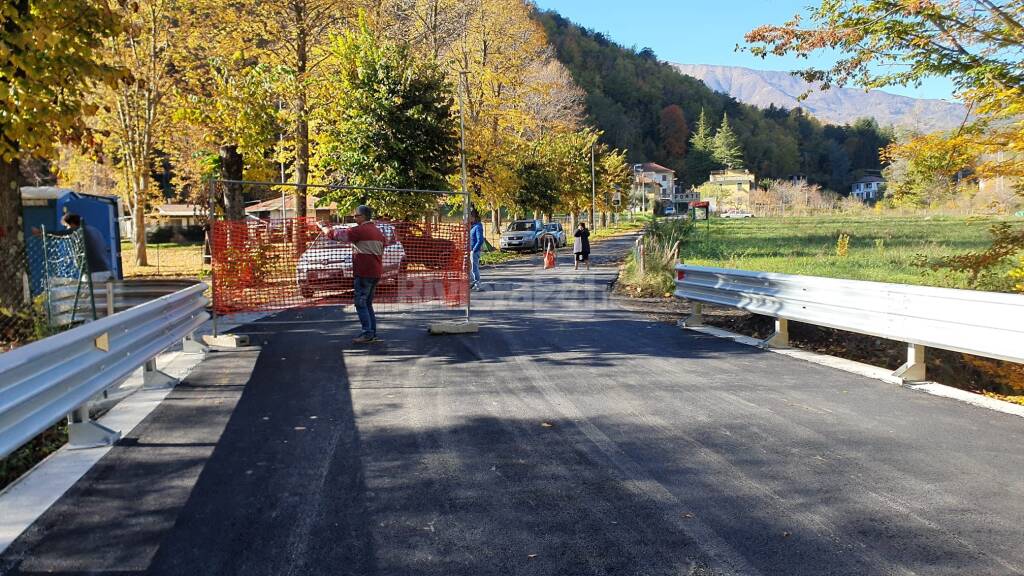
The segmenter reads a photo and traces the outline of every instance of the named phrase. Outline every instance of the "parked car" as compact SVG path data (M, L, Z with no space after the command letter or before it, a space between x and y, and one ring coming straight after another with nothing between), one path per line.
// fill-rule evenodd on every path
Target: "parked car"
M444 238L437 238L433 236L430 228L416 223L404 222L395 223L398 234L398 240L401 244L405 252L405 264L419 264L429 269L441 269L446 267L454 256L455 250L454 242Z
M329 239L325 234L319 234L300 257L297 266L297 283L301 295L306 298L314 297L317 291L340 291L352 289L353 282L352 263L352 251L350 243ZM391 224L376 224L386 238L383 259L383 271L382 282L397 281L406 257L404 247L397 237L395 229ZM355 224L346 224L342 227L353 227Z
M540 220L517 220L510 223L500 238L500 250L539 250L542 245L541 241L546 232L545 227Z
M749 218L753 218L753 214L749 212L740 210L731 210L720 214L720 218L729 218L736 219Z
M567 245L567 235L561 223L556 222L552 222L545 225L546 233L555 238L555 247L563 247Z

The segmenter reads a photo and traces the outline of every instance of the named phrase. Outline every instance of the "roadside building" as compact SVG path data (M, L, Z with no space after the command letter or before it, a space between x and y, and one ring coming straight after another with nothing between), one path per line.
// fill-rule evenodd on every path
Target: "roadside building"
M156 218L160 226L175 228L184 228L201 225L200 217L205 218L207 214L207 208L198 205L182 204L165 204L156 207Z
M272 198L247 207L245 211L248 216L264 219L269 219L273 220L296 217L296 198L292 193L284 196L283 209L281 197ZM306 198L307 207L306 214L310 217L315 217L319 220L327 220L337 213L337 205L333 202L323 206L317 206L318 198L308 194Z
M643 195L641 200L635 201L636 206L647 211L653 211L656 206L661 206L663 211L666 206L674 206L674 194L676 190L675 177L675 171L653 162L649 162L634 165L634 184L638 188L637 193Z
M712 171L709 177L709 181L701 187L705 197L710 203L712 212L719 212L729 210L750 210L750 193L755 187L755 175L744 169L725 169L727 170Z
M865 175L854 182L851 189L852 196L866 202L873 202L881 199L884 194L885 183L885 179L876 175Z

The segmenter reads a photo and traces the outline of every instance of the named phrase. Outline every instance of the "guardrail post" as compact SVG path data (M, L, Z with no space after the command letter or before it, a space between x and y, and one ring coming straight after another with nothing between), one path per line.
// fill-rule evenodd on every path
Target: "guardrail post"
M691 314L684 319L678 322L678 327L699 327L704 326L702 311L703 303L701 302L690 300L691 308Z
M191 354L205 354L209 352L209 348L201 342L195 339L194 333L185 337L182 341L183 352Z
M114 289L113 278L107 278L105 286L106 300L106 316L112 316L115 312Z
M172 387L178 383L178 379L174 378L167 374L157 369L155 359L150 359L145 364L143 370L143 388L148 389Z
M925 353L926 349L923 345L907 343L907 361L898 369L892 375L906 382L920 382L926 380L926 376Z
M775 318L775 332L761 343L763 347L770 348L789 348L789 339L788 320L784 318Z
M83 449L114 445L121 437L121 433L106 427L92 420L89 411L89 403L77 408L68 415L69 428L69 439L68 444L70 449Z

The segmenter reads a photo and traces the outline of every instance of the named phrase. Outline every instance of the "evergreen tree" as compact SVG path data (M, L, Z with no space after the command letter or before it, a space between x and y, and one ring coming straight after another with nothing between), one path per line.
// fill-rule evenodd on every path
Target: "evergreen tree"
M705 108L701 108L699 119L695 130L690 141L691 150L705 152L709 154L712 153L713 137L707 121Z
M721 124L713 139L712 146L712 156L716 162L730 169L743 169L743 153L736 135L733 131L728 120L728 114L724 112Z
M696 128L691 137L689 153L686 157L685 173L682 178L684 184L698 185L707 181L711 171L719 167L713 156L713 146L714 138L707 119L706 110L702 108Z

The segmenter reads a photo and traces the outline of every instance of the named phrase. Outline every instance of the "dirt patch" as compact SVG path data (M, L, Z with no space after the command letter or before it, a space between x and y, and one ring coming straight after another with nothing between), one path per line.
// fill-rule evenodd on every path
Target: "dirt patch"
M965 390L1024 404L1024 365L990 359L940 349L927 349L926 362L929 379ZM796 322L790 322L789 329L791 346L894 370L901 366L906 356L906 343ZM774 328L774 320L770 317L753 314L731 308L707 304L702 308L705 324L760 339L768 338ZM633 298L616 286L613 290L613 298L629 310L645 314L657 320L673 324L691 314L690 303L678 298Z

